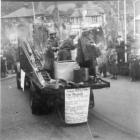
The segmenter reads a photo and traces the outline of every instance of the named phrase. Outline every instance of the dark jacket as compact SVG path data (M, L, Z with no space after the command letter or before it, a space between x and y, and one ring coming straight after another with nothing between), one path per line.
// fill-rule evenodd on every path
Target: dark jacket
M71 57L71 51L69 51L75 49L75 47L73 43L73 40L72 39L68 39L64 41L58 53L58 61L69 60L73 59Z
M83 61L96 60L96 59L100 54L100 50L93 45L91 45L92 42L88 37L84 36L85 37L81 37L78 42L77 58L77 60L78 62Z
M44 68L48 70L53 70L54 62L54 54L51 48L47 48L44 55L45 61Z

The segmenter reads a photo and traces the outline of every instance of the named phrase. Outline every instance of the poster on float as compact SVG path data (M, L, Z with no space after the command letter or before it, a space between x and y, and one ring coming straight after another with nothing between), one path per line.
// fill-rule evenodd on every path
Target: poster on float
M87 122L88 116L89 104L90 92L90 88L78 88L76 89L66 89L65 92L65 123L70 124L82 123Z

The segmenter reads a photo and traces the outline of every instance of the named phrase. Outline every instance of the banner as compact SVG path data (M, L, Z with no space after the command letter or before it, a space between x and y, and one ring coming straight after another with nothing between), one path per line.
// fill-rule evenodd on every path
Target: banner
M79 88L77 89L66 89L65 92L65 123L70 124L82 123L87 122L88 114L89 103L90 93L90 88Z

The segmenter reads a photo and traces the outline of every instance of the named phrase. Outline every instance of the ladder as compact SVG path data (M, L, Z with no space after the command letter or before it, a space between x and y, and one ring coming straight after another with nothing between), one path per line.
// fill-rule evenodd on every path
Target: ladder
M51 78L49 74L46 70L43 69L43 66L40 60L37 56L35 52L29 43L30 42L25 41L25 43L24 41L25 45L22 45L23 50L29 62L32 67L35 74L42 86L43 86L42 83L43 80L45 83L49 81L50 81ZM32 57L33 61L31 59Z

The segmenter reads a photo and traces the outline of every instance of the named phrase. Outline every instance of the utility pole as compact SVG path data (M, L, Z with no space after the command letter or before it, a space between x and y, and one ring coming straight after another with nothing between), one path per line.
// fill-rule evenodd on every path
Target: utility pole
M120 12L119 14L120 10L120 5L119 4L120 4L119 0L118 0L118 5L117 3L118 7L118 28L119 30L119 26L120 20L119 22L120 18Z
M127 51L126 53L127 47L126 48L127 41L127 27L126 23L127 25L126 21L127 23L126 18L126 0L124 0L124 34L125 48L125 62L127 62Z
M136 35L135 33L136 31L135 30L136 26L135 28L136 21L135 16L135 0L133 4L134 12L134 40Z
M126 44L127 42L127 32L126 21L127 23L126 18L126 0L124 0L124 39Z
M54 3L54 13L52 14L54 14L53 18L54 24L56 24L58 28L57 27L58 33L61 39L61 34L62 36L60 29L60 18L58 4L56 0Z
M34 2L32 2L33 13L34 23L35 21L35 13Z
M136 0L133 2L133 6L134 16L134 40L136 37L136 3L139 2L140 2L140 0Z

